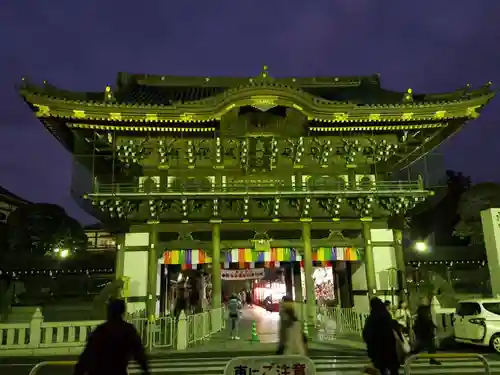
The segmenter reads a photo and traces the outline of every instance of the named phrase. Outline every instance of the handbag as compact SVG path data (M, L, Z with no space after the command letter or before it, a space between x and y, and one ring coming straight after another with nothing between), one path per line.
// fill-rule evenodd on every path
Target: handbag
M403 336L403 340L394 330L393 332L395 340L396 350L397 355L400 361L403 362L407 355L410 351L411 349L408 343Z

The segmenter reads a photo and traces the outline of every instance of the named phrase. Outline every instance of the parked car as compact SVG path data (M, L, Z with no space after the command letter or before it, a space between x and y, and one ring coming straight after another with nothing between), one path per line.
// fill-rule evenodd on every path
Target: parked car
M454 334L456 342L471 344L481 346L489 346L498 353L500 353L500 299L496 298L486 298L482 299L473 299L460 301L456 309L454 316Z

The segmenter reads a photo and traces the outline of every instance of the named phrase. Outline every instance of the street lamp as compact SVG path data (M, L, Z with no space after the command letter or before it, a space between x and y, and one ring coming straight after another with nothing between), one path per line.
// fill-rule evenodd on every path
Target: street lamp
M66 258L70 255L70 251L67 249L54 248L53 252L57 258L58 257L62 259Z
M414 243L414 249L419 252L424 252L428 251L428 247L426 242L422 241L418 241Z

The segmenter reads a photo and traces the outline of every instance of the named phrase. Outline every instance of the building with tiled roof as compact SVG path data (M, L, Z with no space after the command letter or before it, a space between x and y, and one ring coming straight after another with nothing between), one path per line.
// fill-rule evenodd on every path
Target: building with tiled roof
M12 193L4 188L0 186L0 223L6 223L8 215L22 205L26 205L32 203Z
M129 233L116 239L122 276L136 277L138 264L148 268L140 278L131 282L142 284L147 292L137 297L134 307L148 307L148 316L154 313L157 261L160 257L168 268L211 268L213 307L219 306L221 265L231 263L233 267L271 267L283 264L296 270L302 263L309 312L315 311L312 266L318 262L330 265L339 273L350 274L354 298L368 308L367 297L385 291L393 293L377 272L390 269L405 270L400 227L394 229L389 222L403 223L404 214L431 195L420 175L404 179L395 177L398 172L425 155L477 117L495 94L490 83L474 89L467 85L448 93L415 93L410 89L400 92L383 88L379 76L274 77L266 67L255 77L188 77L119 73L115 87L104 85L101 92L77 92L60 89L48 83L36 86L24 79L19 93L48 130L74 155L75 165L85 167L87 172L75 169L73 191L86 201L85 208L103 223L122 223ZM137 248L148 249L149 260L127 265L122 262ZM210 240L198 251L197 233L208 233ZM403 295L406 277L398 278L401 282L396 292ZM173 233L178 240L167 242L160 240ZM349 231L358 235L333 235Z

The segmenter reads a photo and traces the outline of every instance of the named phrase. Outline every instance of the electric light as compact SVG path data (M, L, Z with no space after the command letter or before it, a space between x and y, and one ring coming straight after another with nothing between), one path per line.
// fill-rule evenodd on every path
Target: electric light
M428 250L428 246L427 246L426 242L422 241L416 241L414 245L414 249L419 252L426 252Z

